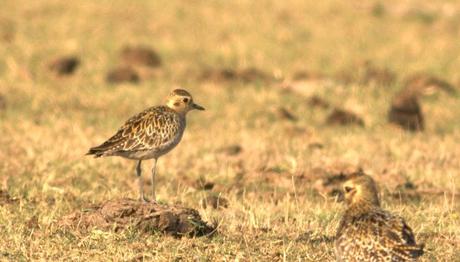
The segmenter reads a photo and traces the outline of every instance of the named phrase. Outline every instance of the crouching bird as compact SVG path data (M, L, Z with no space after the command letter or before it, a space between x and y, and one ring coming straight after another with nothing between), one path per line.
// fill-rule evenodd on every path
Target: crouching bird
M414 261L423 254L423 249L424 245L417 245L412 229L408 226L403 218L382 209L379 201L376 184L371 177L360 172L353 175L343 185L347 208L343 215L336 234L335 244L337 261Z

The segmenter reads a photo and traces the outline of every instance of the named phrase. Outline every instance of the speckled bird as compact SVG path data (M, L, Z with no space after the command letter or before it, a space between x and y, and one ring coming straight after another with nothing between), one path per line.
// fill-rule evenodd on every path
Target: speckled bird
M401 217L392 214L386 211L381 208L376 185L373 179L369 176L362 173L357 173L344 183L343 186L347 208L342 218L336 234L335 244L337 261L414 261L423 254L423 245L417 245L412 230Z
M136 173L138 181L139 197L141 201L149 201L144 197L143 186L143 181L141 175L141 164L143 160L153 159L154 161L151 172L152 188L152 201L156 201L155 184L156 167L158 158L172 150L180 141L183 135L186 125L186 116L188 112L195 109L200 110L204 110L204 108L194 102L190 93L182 89L175 89L169 95L166 101L166 105L151 107L134 116L127 120L123 126L110 138L100 145L89 149L88 155L93 155L96 157L115 156L119 156L130 159L137 160Z

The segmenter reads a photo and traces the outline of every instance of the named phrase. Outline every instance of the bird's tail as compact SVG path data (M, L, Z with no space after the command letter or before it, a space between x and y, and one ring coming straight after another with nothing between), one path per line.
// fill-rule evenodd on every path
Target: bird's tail
M104 155L105 151L105 150L99 147L92 147L94 148L90 148L88 152L84 155L92 155L96 158L98 157L102 157Z
M397 255L407 260L412 260L417 258L423 255L424 253L424 244L420 244L416 245L400 245L395 248L396 251L397 249Z

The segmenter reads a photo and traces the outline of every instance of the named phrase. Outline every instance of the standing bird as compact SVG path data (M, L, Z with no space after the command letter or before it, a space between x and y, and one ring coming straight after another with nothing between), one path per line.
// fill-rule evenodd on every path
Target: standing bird
M190 93L182 89L176 89L171 92L167 98L165 106L157 106L151 107L136 115L127 120L123 126L110 138L100 145L89 149L87 155L94 155L95 157L114 156L120 156L125 158L137 160L136 173L138 179L139 195L140 200L146 202L143 191L143 181L141 175L141 164L142 160L154 159L154 163L151 172L153 201L156 202L155 187L155 182L156 166L158 158L173 149L180 141L186 126L186 114L190 111L195 109L204 111L203 107L193 102L193 99Z
M403 218L392 214L382 209L378 197L376 184L371 177L362 173L357 173L344 183L343 187L345 195L345 199L348 207L343 216L337 231L335 242L337 261L414 261L423 254L423 245L417 245L412 230L405 222Z

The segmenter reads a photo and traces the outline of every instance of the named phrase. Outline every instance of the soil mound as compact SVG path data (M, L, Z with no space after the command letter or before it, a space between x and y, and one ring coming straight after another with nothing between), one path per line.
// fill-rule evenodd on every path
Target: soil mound
M129 227L137 227L142 233L161 232L178 237L185 236L191 237L209 235L213 233L215 228L202 220L198 212L194 209L177 206L170 206L153 203L144 203L137 200L122 198L124 199L110 200L81 211L77 211L62 218L57 224L66 229L76 230L85 232L93 228L97 228L105 230L113 230L117 231Z

